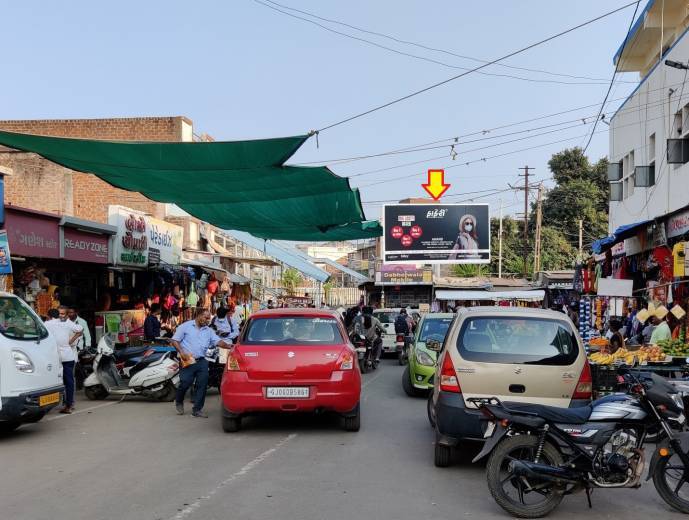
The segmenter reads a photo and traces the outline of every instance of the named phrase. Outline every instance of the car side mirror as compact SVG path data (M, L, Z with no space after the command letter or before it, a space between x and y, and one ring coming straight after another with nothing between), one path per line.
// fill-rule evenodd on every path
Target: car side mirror
M427 349L436 352L440 352L442 349L442 344L440 341L431 339L427 341L426 346Z

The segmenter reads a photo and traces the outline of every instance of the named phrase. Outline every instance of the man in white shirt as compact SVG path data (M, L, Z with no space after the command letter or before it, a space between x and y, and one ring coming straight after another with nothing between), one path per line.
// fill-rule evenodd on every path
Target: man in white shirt
M83 330L81 326L73 322L68 319L68 308L62 305L57 311L57 317L55 316L56 310L52 308L48 314L50 318L45 324L51 336L55 339L63 369L63 379L65 387L65 402L63 408L58 412L66 414L72 413L74 409L74 392L75 388L74 373L74 368L76 360L76 342L83 334Z
M215 329L219 337L223 338L229 343L233 343L239 334L239 324L234 317L234 309L228 309L221 307L216 310L216 315L211 323L211 327Z
M77 353L85 348L90 348L92 345L92 340L87 322L83 318L78 315L78 309L74 306L70 306L68 312L68 316L69 320L81 326L83 330L83 335L77 341L76 345Z

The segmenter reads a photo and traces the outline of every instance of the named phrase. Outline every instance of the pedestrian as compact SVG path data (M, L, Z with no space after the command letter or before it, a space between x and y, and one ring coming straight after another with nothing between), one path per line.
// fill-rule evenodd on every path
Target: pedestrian
M78 339L76 347L78 352L86 348L92 348L92 340L89 328L86 320L78 315L78 310L76 306L70 306L68 309L68 316L71 321L81 326L83 330L83 335Z
M162 326L160 321L161 311L161 306L157 303L153 303L151 306L150 311L144 322L144 339L147 341L155 341L161 334L161 330Z
M74 396L75 386L74 371L76 359L76 350L75 346L78 340L83 334L83 330L82 326L68 319L68 313L69 309L65 306L60 306L59 309L50 309L48 312L49 319L45 324L51 336L55 339L59 355L63 370L63 380L65 388L65 398L63 408L58 411L64 414L71 414L74 410Z
M231 343L239 334L239 325L233 317L234 312L234 308L229 309L221 307L216 310L216 315L211 322L210 326L217 332L218 336Z
M272 299L268 299L267 304L267 309L273 309L275 308Z
M216 346L223 348L231 348L231 344L220 338L213 329L208 326L211 319L209 310L198 307L195 311L194 318L178 326L171 342L182 358L189 359L191 363L180 369L180 383L176 393L176 410L178 415L184 415L183 399L187 391L193 384L196 388L192 413L193 417L207 418L208 414L203 409L205 401L209 373L208 362L205 357L208 348Z
M664 307L656 311L656 314L652 316L652 321L655 326L650 339L650 344L657 345L661 341L671 339L672 333L666 318L669 312Z

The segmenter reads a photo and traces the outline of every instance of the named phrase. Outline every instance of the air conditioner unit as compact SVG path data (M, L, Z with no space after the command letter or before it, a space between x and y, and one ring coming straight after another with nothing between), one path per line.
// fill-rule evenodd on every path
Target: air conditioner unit
M689 139L667 139L667 164L684 164L689 162Z
M623 189L622 182L615 182L610 184L610 201L623 201Z
M607 171L608 181L613 182L620 181L623 175L622 168L622 162L617 162L615 163L609 163Z
M635 176L634 185L636 187L649 187L655 185L655 165L650 165L648 166L639 166L635 167L635 171L634 178Z

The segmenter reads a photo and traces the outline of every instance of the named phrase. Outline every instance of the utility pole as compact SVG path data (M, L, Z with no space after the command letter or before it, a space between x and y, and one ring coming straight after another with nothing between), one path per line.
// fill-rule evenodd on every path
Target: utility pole
M524 225L523 248L524 263L523 272L524 279L527 277L528 267L528 211L529 189L529 172L534 169L527 166L518 169L525 171L524 174L519 175L524 177Z
M542 220L542 199L543 185L540 183L538 189L537 207L536 226L535 247L534 258L534 275L540 270L541 264L541 242Z
M580 219L578 222L578 237L579 255L581 258L581 256L583 252L583 220Z
M498 278L502 278L502 265L503 259L502 255L503 237L503 203L501 198L500 203L499 228L499 251L498 266L499 270L498 274Z

